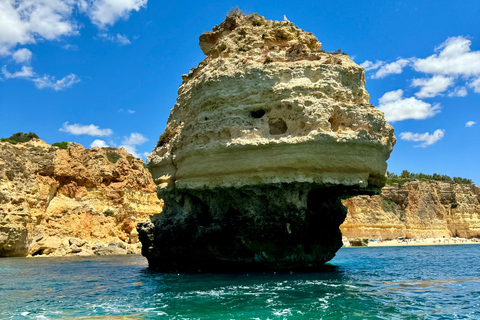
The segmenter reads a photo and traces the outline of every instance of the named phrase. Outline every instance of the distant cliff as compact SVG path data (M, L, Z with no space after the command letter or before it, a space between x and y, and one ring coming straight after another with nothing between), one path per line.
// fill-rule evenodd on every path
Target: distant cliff
M13 144L8 142L0 142L0 256L53 255L71 255L138 253L140 249L136 229L136 224L150 215L161 211L161 203L156 197L154 184L150 174L144 167L143 161L134 157L123 149L99 148L86 149L79 144L69 143L66 150L51 146L39 139L34 139L29 142Z
M414 237L462 237L467 238L480 237L480 186L450 183L436 181L428 182L411 181L402 185L396 184L386 185L382 190L381 195L371 196L359 196L342 201L348 209L347 218L340 228L344 237L351 238L360 238L389 239L400 237L416 238Z

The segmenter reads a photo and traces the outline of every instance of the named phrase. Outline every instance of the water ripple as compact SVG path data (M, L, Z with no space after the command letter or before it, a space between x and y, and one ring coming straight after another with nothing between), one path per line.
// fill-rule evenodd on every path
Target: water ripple
M381 248L354 248L342 249L324 272L306 273L172 274L163 274L148 270L144 257L136 256L38 259L0 259L0 319L126 319L130 320L143 319L480 319L480 246L439 246L435 247Z

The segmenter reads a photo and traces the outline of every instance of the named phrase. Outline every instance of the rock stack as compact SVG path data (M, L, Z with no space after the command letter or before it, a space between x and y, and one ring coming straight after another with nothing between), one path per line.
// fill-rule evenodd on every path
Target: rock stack
M302 30L289 21L270 21L256 14L233 13L211 31L200 35L200 48L208 56L185 76L165 130L148 159L148 166L153 176L159 198L164 200L164 211L139 226L139 234L143 247L142 252L148 259L150 266L165 271L207 271L315 269L331 259L342 244L339 226L345 219L346 211L340 200L356 195L378 193L385 182L386 163L395 142L392 128L385 120L382 112L368 102L363 69L341 53L327 53L321 49L321 44L313 34Z

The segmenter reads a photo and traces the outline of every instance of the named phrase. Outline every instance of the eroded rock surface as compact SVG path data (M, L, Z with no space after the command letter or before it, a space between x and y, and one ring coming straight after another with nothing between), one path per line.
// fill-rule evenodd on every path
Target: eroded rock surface
M384 185L386 164L394 143L393 128L385 122L382 112L368 103L363 69L343 54L327 53L321 50L321 44L313 34L303 31L290 22L269 21L257 15L232 14L211 31L200 35L200 47L208 57L183 77L176 104L172 110L166 128L155 149L148 158L148 166L158 187L159 197L165 201L164 211L140 226L140 239L143 244L142 252L148 258L150 265L167 271L225 270L234 269L284 269L316 267L331 259L342 243L338 227L346 216L340 199L354 195L375 193Z
M449 237L476 238L480 237L480 186L456 184L436 181L428 182L411 181L401 185L397 184L387 185L382 189L381 195L367 196L359 196L342 201L348 209L348 215L341 227L342 234L350 239L358 238L375 239L379 240L394 239L398 237L410 238Z
M59 256L73 254L86 255L95 254L95 244L108 244L112 241L119 244L125 244L125 251L140 252L140 245L136 228L137 222L161 211L161 203L155 195L155 187L150 174L145 168L141 159L137 159L123 149L103 148L86 149L82 146L74 143L69 143L67 151L51 146L40 140L33 140L29 142L14 145L7 142L0 142L0 256L53 255Z

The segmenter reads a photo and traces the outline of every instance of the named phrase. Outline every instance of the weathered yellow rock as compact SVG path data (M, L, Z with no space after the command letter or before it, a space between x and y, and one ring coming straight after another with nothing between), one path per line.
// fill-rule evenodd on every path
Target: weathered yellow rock
M161 203L155 195L155 187L150 174L145 168L141 159L137 159L123 149L103 148L86 149L80 145L70 142L67 150L62 150L51 146L40 140L33 140L26 143L12 144L0 141L0 256L24 256L28 254L47 254L58 255L88 253L93 254L93 250L75 249L73 253L67 244L62 244L68 239L74 237L87 241L91 244L121 241L131 245L131 250L138 251L138 234L136 230L136 223L150 215L161 211ZM107 154L115 156L119 159L114 163L108 159Z
M385 120L381 111L369 104L369 96L365 89L364 69L351 61L347 55L319 51L321 44L313 34L303 31L290 22L269 21L257 15L234 15L200 37L200 47L209 56L185 76L178 92L177 102L172 110L164 133L155 149L148 158L149 168L157 184L169 183L181 188L223 187L297 182L377 188L384 185L386 164L394 143L393 129Z
M473 185L465 185L434 181L430 182L420 182L415 181L406 183L401 186L397 184L387 185L383 188L380 196L360 196L344 200L343 204L348 208L348 214L346 220L340 227L342 234L348 238L394 239L398 237L418 238L437 237L460 237L465 238L480 237L480 187Z

